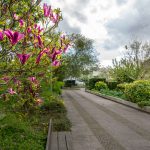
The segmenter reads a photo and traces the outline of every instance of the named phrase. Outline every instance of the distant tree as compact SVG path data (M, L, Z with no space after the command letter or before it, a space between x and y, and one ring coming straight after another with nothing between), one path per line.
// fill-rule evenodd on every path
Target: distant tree
M69 36L72 42L72 49L70 49L70 51L63 56L63 63L59 70L56 70L56 73L61 80L65 78L70 78L68 77L74 78L78 78L82 76L80 75L86 75L90 73L95 70L96 70L98 62L97 55L93 45L93 41L92 40L87 38L82 35L78 34L73 34Z
M143 43L139 41L133 41L129 46L125 46L126 50L123 59L122 57L120 61L117 61L115 58L113 61L113 67L111 71L112 76L119 82L129 82L135 80L139 78L144 78L145 74L146 71L147 73L147 67L149 63L150 57L150 44L148 43Z

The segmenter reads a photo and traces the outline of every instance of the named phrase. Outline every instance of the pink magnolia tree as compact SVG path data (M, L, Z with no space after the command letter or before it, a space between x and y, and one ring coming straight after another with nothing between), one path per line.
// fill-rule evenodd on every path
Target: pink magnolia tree
M1 65L0 63L1 91L1 97L5 100L10 99L15 97L17 104L20 105L27 110L32 106L39 102L40 97L39 92L41 90L40 85L43 80L49 79L53 68L61 66L61 56L66 52L70 45L69 39L63 34L55 30L62 19L62 15L60 9L54 9L47 4L40 5L40 0L35 1L27 0L18 1L14 0L2 0L0 3L1 8L0 11L0 57Z

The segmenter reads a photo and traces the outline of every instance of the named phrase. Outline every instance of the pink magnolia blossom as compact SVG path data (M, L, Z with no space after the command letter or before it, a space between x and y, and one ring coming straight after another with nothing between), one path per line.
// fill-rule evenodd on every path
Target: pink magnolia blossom
M66 52L69 47L69 44L67 44L64 49L64 51L63 49L64 53Z
M15 77L14 76L13 81L17 86L21 85L21 81L19 80Z
M17 44L20 40L24 38L24 34L22 34L18 32L14 32L10 30L8 30L4 31L5 34L9 39L12 45L13 45Z
M24 23L23 19L20 19L19 22L21 28L24 24Z
M1 32L0 30L0 41L2 41L4 37L3 34L2 30Z
M36 78L37 77L28 77L29 80L34 83L35 82L37 81Z
M16 21L17 19L18 21L19 17L15 12L13 16Z
M39 47L42 47L43 45L42 40L40 35L38 35L37 38Z
M36 62L38 65L40 61L43 54L48 52L49 50L50 49L45 49L41 51L38 56L36 60Z
M12 95L17 93L11 88L9 88L8 91L8 93Z
M43 8L44 12L44 16L47 17L49 17L51 13L51 6L49 6L45 3L44 2Z
M37 28L38 29L38 33L41 33L44 29L45 28L41 28L39 25Z
M22 65L24 65L29 58L30 56L30 54L17 54L17 56L19 59Z
M58 60L54 60L52 63L52 65L57 67L61 65L61 62Z
M28 27L27 30L28 35L30 32L31 34L32 29L31 31L31 27Z
M52 14L51 18L53 23L57 23L59 20L59 15L57 14Z
M61 49L57 50L56 48L53 48L53 52L50 56L50 57L52 60L52 62L56 59L57 55L61 54L62 53Z
M6 83L10 80L10 78L6 76L0 79L4 80Z
M34 24L34 28L37 29L39 34L45 29L40 26L41 25Z

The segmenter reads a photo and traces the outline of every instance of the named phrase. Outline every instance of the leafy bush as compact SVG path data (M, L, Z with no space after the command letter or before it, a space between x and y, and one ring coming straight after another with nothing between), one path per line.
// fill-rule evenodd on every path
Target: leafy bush
M123 84L118 84L117 87L117 89L122 91L123 92L124 92L126 87L127 87L129 83L121 83Z
M45 100L41 107L43 109L48 112L55 113L66 113L66 109L64 105L63 100L55 99L51 99L53 100Z
M106 79L104 78L91 78L91 80L90 78L87 86L88 90L89 88L90 90L95 88L96 81L97 83L99 81L106 82Z
M61 90L64 85L64 82L58 81L57 80L53 86L53 91L58 94L61 94L62 92L62 90Z
M67 87L71 87L76 85L75 82L75 80L66 80L64 86Z
M140 108L141 106L141 108L145 106L150 106L150 101L142 101L137 103Z
M100 89L100 93L106 95L116 97L123 99L127 99L126 98L123 92L122 91L110 90L106 89L102 89L101 91Z
M96 90L107 89L108 88L106 83L105 83L101 81L97 82L96 81L95 88Z
M108 81L106 82L109 89L112 90L116 89L117 87L118 82L116 81Z
M139 103L137 102L146 101L150 101L150 81L148 80L140 80L138 81L134 81L134 82L127 85L125 89L125 94L128 100L130 100L132 102Z

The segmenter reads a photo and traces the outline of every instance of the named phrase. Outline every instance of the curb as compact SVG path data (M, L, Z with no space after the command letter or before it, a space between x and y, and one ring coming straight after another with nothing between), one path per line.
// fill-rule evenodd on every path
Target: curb
M84 91L92 94L93 94L97 96L102 97L106 99L110 100L123 105L136 109L137 110L141 110L139 111L145 112L150 114L150 107L148 106L146 106L142 108L140 107L136 104L129 101L128 101L118 98L110 96L102 95L104 94L97 93L93 91L87 90Z
M52 119L50 119L48 131L47 139L46 146L46 150L50 150L51 141L52 129Z

